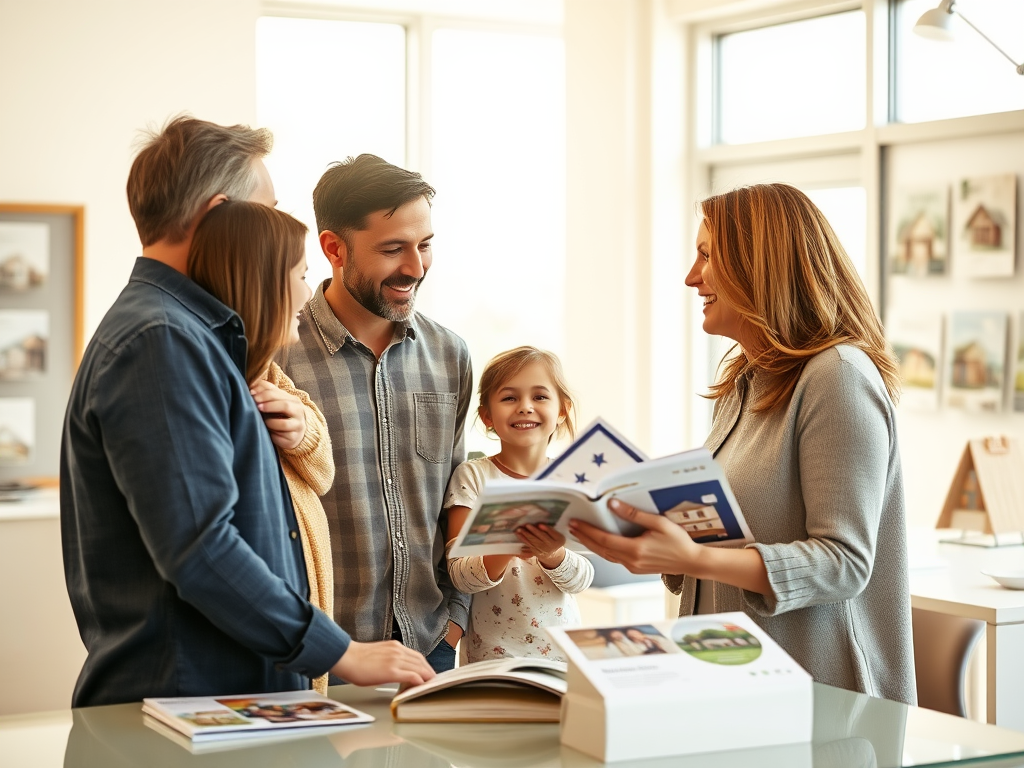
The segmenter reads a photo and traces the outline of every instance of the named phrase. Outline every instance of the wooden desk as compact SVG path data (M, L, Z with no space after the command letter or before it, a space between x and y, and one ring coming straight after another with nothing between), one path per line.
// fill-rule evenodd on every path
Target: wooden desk
M0 717L0 754L4 768L176 768L183 766L210 768L266 768L298 765L323 768L447 768L453 764L465 768L591 768L602 764L559 744L557 724L394 724L389 713L390 690L332 687L331 695L377 717L372 725L335 729L328 733L254 741L219 742L193 754L187 740L170 738L146 725L139 703L27 715ZM695 768L702 766L777 768L825 768L921 766L940 764L1018 766L1024 761L1024 733L1010 730L815 684L813 742L763 749L713 753L650 761L614 763L619 768ZM743 723L722 723L723 739ZM685 723L680 723L679 738L685 738Z
M913 530L910 539L911 564L910 579L912 607L953 616L976 619L986 622L987 682L987 719L989 723L1024 731L1024 591L1003 588L981 572L985 570L1024 569L1024 545L989 549L943 542L940 538L952 535L947 531Z

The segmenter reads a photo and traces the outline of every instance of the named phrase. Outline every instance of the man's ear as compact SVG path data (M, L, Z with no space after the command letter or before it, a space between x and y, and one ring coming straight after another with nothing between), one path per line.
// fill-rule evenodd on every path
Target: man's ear
M228 199L227 194L219 193L213 196L208 202L206 208L203 212L204 214L210 211L210 210Z
M343 269L348 256L348 250L344 239L337 234L329 230L326 230L319 233L319 239L322 251L330 263L333 269L338 270Z
M200 222L207 213L215 207L228 199L227 194L219 193L210 198L205 207L200 209L192 222L186 235L185 240L190 243L193 236Z

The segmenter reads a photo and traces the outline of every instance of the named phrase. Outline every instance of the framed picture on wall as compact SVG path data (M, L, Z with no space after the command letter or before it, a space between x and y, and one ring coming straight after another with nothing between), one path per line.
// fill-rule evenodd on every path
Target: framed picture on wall
M968 277L998 277L1013 276L1015 269L1016 214L1016 174L1002 174L993 176L965 178L958 182L954 199L955 244L954 267L956 274Z
M893 313L886 326L887 336L899 360L903 387L900 399L900 406L917 410L934 410L938 408L941 373L941 361L943 318L939 312L921 312L917 313Z
M893 274L903 274L914 276L945 275L948 268L949 242L949 199L948 186L943 184L932 187L904 189L897 189L894 193L891 207L890 236L888 251L890 270Z
M0 203L0 483L54 483L59 470L59 451L64 410L83 345L82 291L83 279L84 207L44 204Z
M945 374L944 401L946 406L971 411L998 412L1003 408L1003 386L1007 340L1008 316L1005 312L966 311L950 313L945 354Z
M49 311L44 309L0 309L0 379L17 379L43 375L46 371L46 357L49 334Z
M0 291L29 291L45 284L49 271L49 226L41 222L0 221Z

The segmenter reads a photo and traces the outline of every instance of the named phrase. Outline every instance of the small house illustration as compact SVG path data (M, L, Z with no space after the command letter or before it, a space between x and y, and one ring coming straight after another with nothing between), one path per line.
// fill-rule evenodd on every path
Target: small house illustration
M0 376L19 376L28 373L40 373L45 371L46 339L36 334L33 334L0 350Z
M980 203L968 218L964 228L965 232L969 233L970 243L973 248L997 249L1002 247L1002 236L1005 223L1001 214L995 211L991 211Z
M46 359L47 339L37 334L31 334L23 340L22 345L26 358L25 365L27 371L38 372L43 372L46 368Z
M24 290L32 286L32 268L26 259L20 254L16 254L7 258L0 266L0 286L14 290Z
M953 387L965 389L977 389L987 386L989 379L989 370L985 351L981 344L976 341L972 341L954 350L951 382Z
M942 254L936 254L936 243L937 233L931 218L921 211L911 221L903 226L898 236L899 251L898 258L908 271L925 275L929 270L928 265L934 259L943 259Z
M923 350L916 348L903 348L896 350L900 360L901 374L905 385L927 388L935 387L936 363L934 356Z

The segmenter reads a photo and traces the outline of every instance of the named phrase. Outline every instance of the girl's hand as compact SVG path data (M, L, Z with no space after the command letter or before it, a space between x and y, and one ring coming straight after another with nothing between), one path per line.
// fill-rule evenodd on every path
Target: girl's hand
M535 556L544 568L550 570L561 564L565 556L565 537L551 527L545 524L529 524L517 528L515 532L520 541L528 548L529 554Z
M277 447L287 450L293 449L301 443L306 430L305 407L301 400L296 396L286 392L268 381L261 380L250 386L250 391L263 417L273 442Z
M607 504L614 514L646 529L640 536L632 538L611 534L585 522L573 519L569 524L571 533L583 544L596 554L611 562L620 563L634 574L651 574L666 573L698 576L705 548L694 542L682 528L662 516L641 511L617 499L613 499Z

